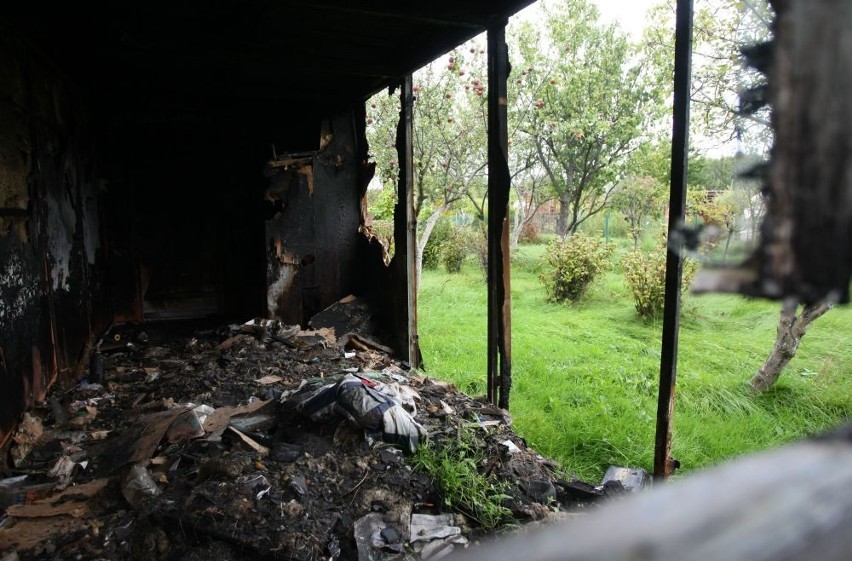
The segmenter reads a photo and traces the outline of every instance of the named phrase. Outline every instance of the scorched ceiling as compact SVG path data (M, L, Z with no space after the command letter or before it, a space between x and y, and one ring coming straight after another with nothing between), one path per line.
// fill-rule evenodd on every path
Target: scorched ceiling
M14 17L17 24L24 27L83 91L85 97L105 103L114 114L146 119L175 119L228 114L233 118L334 108L359 101L387 85L532 2L528 0L434 0L427 2L376 0L356 3L345 0L299 1L252 0L220 2L115 2L107 4L82 2L47 3L38 1L18 4Z

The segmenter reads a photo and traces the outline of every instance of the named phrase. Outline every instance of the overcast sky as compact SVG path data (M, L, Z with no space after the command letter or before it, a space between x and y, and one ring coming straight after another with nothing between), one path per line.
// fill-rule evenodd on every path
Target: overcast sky
M646 22L646 14L650 7L660 0L593 0L600 10L602 17L605 21L617 21L621 27L635 38L639 38Z
M646 22L646 14L649 8L660 0L591 0L599 9L603 21L607 22L614 21L618 23L622 29L629 33L634 39L639 39ZM521 18L535 19L539 1L519 13Z

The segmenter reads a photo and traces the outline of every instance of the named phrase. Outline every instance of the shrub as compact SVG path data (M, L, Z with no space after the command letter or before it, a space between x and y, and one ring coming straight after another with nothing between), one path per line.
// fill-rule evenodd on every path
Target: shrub
M469 237L466 230L462 228L455 228L452 232L451 236L442 245L440 254L442 263L445 269L449 273L459 273L463 263L470 249Z
M555 240L548 246L544 257L545 263L540 278L545 287L550 302L576 302L582 297L596 276L606 269L614 247L599 238L593 238L580 233L576 233L564 241Z
M444 219L439 219L432 231L429 239L424 249L422 259L422 265L424 269L436 269L440 263L441 251L443 246L453 234L453 228L449 221Z
M665 286L665 274L667 250L665 243L658 243L656 247L649 251L637 250L627 254L622 259L622 266L626 283L632 294L637 313L645 320L656 319L662 315L664 302ZM697 263L691 259L684 259L682 290L686 289L691 283L697 270Z
M476 255L484 273L487 262L487 245L482 231L474 226L454 228L449 237L442 245L440 252L440 259L447 273L457 273L461 271L461 267L468 255L472 253Z
M540 238L541 228L534 219L523 226L518 241L522 244L536 244L540 243Z

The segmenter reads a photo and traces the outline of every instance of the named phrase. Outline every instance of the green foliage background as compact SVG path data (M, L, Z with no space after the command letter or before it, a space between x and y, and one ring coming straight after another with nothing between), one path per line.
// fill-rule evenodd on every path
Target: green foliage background
M518 432L543 454L555 459L587 481L596 482L610 464L652 468L661 334L660 321L645 322L638 316L618 262L631 244L621 239L611 268L592 286L582 301L569 307L551 304L536 274L546 246L522 246L514 258L512 272L513 388L511 409ZM779 314L778 304L725 295L694 296L686 293L681 328L672 455L681 461L684 473L816 433L842 423L852 412L852 350L845 335L852 330L852 308L838 308L816 321L776 387L762 395L753 395L747 384L772 347ZM419 297L419 331L428 375L451 381L471 395L483 395L486 366L486 290L477 264L467 261L460 274L450 275L438 270L425 272Z

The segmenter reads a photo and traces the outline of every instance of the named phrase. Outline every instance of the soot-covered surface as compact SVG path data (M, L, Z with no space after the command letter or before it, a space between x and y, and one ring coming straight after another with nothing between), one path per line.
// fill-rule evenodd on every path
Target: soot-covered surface
M204 326L199 324L120 326L106 335L100 349L104 368L92 368L98 383L66 388L54 387L48 400L18 429L8 476L28 475L15 492L4 490L0 495L6 506L0 534L0 551L25 559L376 559L435 558L498 530L484 530L469 504L448 505L440 483L415 464L414 457L380 441L368 443L363 430L340 418L314 423L292 405L317 388L353 372L369 381L391 385L414 397L414 419L426 429L430 448L435 451L464 442L479 471L504 495L502 503L508 510L502 529L578 510L601 493L579 482L568 482L555 464L540 456L512 431L509 413L462 394L449 384L407 369L361 336L336 338L331 330L306 331L274 323L257 322L253 325ZM201 404L201 424L192 425Z

